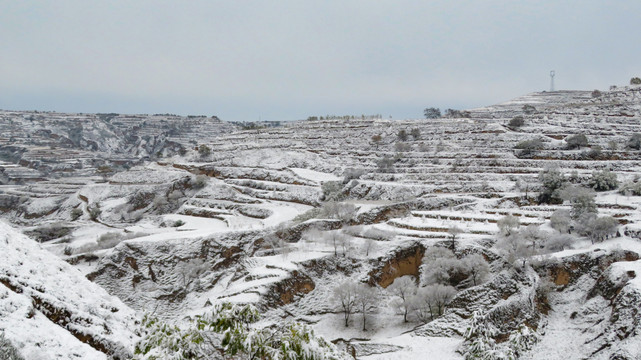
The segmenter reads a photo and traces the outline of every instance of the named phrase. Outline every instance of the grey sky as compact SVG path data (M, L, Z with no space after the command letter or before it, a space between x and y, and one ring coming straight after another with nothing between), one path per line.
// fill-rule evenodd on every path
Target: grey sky
M500 102L530 92L549 88L549 71L555 69L558 89L604 89L612 84L625 85L632 76L641 76L641 50L638 27L641 2L592 0L572 1L438 1L370 0L276 1L210 0L168 1L156 0L116 1L26 1L0 0L0 109L28 109L85 112L164 113L217 115L226 120L297 120L311 115L379 113L396 118L419 118L425 106L469 108Z

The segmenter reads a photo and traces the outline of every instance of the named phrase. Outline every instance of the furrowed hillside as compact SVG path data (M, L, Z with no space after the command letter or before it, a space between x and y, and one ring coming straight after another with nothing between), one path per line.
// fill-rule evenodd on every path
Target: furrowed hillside
M622 87L600 92L564 91L530 94L501 104L455 113L450 117L409 120L365 119L296 121L276 127L236 128L214 119L194 118L172 123L166 115L136 119L126 116L85 115L97 125L83 125L82 140L76 144L53 124L65 121L67 115L43 113L40 120L29 120L34 114L3 113L17 124L14 130L22 145L6 139L2 215L51 252L81 270L88 278L140 313L153 312L167 321L186 327L187 319L210 311L222 302L253 304L261 311L263 324L304 323L358 359L410 358L429 352L442 359L485 358L566 358L569 352L579 358L632 358L638 354L641 288L638 283L640 239L641 87ZM48 146L50 161L59 161L65 151L80 151L89 158L67 176L36 164L37 147ZM352 297L353 308L345 309L345 296ZM138 140L128 141L126 128ZM28 136L38 138L32 147Z

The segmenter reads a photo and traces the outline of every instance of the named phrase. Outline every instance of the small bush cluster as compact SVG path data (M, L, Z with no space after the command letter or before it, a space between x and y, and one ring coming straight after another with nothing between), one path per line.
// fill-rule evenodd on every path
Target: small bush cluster
M525 123L523 116L519 116L521 115L513 117L509 122L508 125L511 128L518 128L522 127Z
M567 145L567 149L571 150L574 149L578 149L582 147L587 147L588 145L588 141L587 137L583 134L576 134L570 136L565 139Z
M588 183L590 187L597 191L607 191L616 189L619 185L616 174L606 170L598 172L593 172L592 176Z

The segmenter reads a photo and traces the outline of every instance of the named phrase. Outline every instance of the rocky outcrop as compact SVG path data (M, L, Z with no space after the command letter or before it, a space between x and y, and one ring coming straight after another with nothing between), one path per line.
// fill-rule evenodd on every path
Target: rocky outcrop
M302 296L309 293L315 289L315 283L309 276L297 270L291 272L290 277L277 282L270 286L262 301L263 306L270 308L278 307L292 303Z
M397 251L385 258L380 258L375 261L374 269L368 273L369 279L368 283L371 285L377 285L385 288L394 282L396 278L407 275L419 276L419 270L425 251L425 247L418 242Z
M97 283L135 309L140 310L149 310L148 305L152 303L167 316L178 315L188 294L207 291L217 284L220 279L230 274L237 279L247 274L242 261L260 236L255 232L233 232L205 238L158 241L133 240L124 242L115 247L110 254L102 258L97 266L97 270L86 276L91 280Z
M572 284L583 275L588 274L593 278L598 278L612 263L620 261L634 261L639 259L639 254L631 251L618 251L607 253L606 251L597 249L592 253L584 253L563 258L558 261L553 261L545 262L537 266L536 269L540 276L549 278L555 284L559 286L566 287Z

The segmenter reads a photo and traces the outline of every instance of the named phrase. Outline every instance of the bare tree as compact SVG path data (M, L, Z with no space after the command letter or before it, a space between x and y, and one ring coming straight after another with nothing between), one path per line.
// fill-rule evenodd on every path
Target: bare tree
M369 256L369 252L375 249L376 247L376 242L374 239L368 238L364 240L366 241L365 242L364 244L365 256L367 257Z
M469 275L469 277L472 281L474 286L484 282L490 272L489 265L483 256L479 254L471 254L462 259L462 263L465 270Z
M407 317L411 307L410 299L416 294L417 288L416 281L410 276L404 276L397 279L387 288L397 299L395 299L394 304L400 311L403 315L404 322L408 322Z
M610 216L602 216L594 219L589 225L589 236L593 244L595 241L599 242L603 241L611 235L615 234L620 223L614 218Z
M528 245L523 236L518 232L514 232L507 236L502 236L496 244L496 247L503 252L506 257L507 261L512 264L517 260L522 260L522 265L525 266L525 263L530 252Z
M435 284L420 288L419 288L416 295L411 300L413 308L419 320L426 322L435 318L443 314L446 306L453 299L457 292L454 287L440 284Z
M506 216L502 218L497 221L497 226L498 226L501 233L503 235L507 237L511 235L514 231L516 229L520 227L519 219L511 215L506 215Z
M448 233L450 236L451 240L450 249L455 252L456 247L456 243L455 241L458 235L464 232L463 229L462 229L457 226L452 226L448 228Z
M345 327L349 327L349 319L354 310L354 306L356 305L356 291L357 283L351 280L346 280L337 286L334 290L335 299L344 315L344 319Z
M360 309L362 313L363 321L363 325L362 330L366 332L366 321L367 313L372 311L375 308L378 301L378 293L375 288L371 287L366 284L360 283L356 285L355 293L356 291L356 304Z

